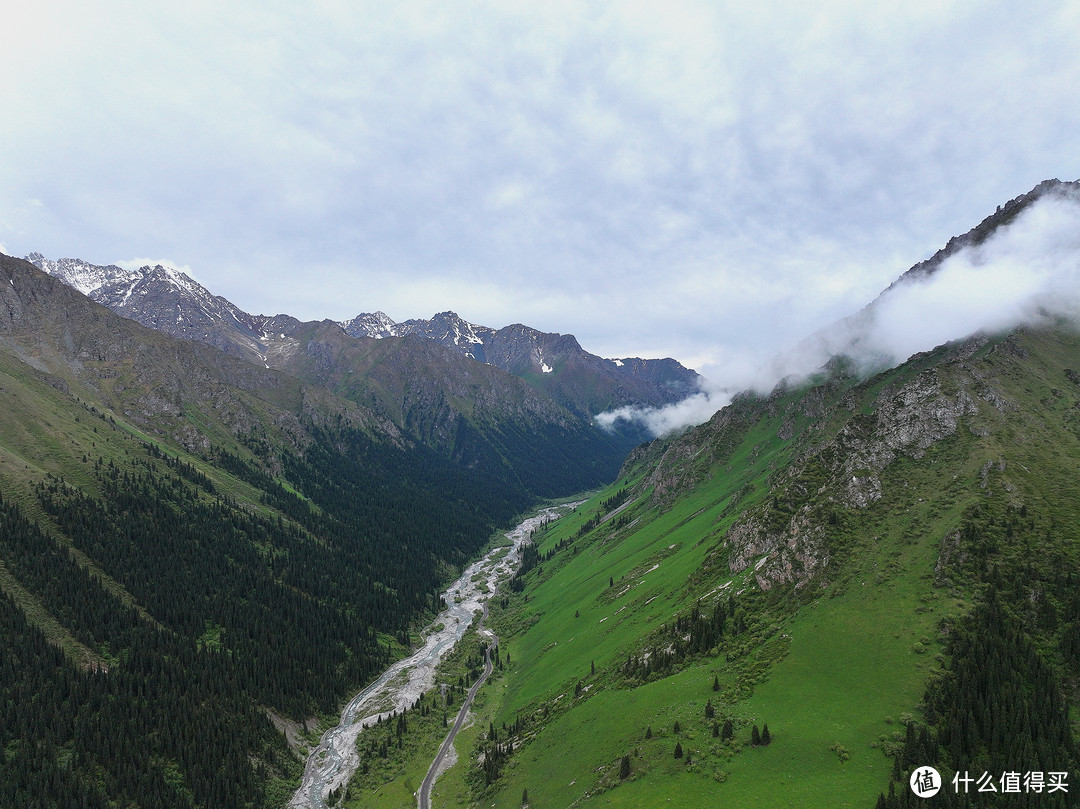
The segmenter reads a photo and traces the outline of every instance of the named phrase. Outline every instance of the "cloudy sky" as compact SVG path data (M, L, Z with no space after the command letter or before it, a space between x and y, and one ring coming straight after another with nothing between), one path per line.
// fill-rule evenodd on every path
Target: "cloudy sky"
M864 2L410 2L38 2L7 14L0 63L0 250L111 263L171 262L248 311L336 319L381 309L398 321L452 308L470 321L498 327L514 322L576 335L587 349L606 356L672 356L723 380L866 303L900 273L1044 178L1080 179L1080 2Z

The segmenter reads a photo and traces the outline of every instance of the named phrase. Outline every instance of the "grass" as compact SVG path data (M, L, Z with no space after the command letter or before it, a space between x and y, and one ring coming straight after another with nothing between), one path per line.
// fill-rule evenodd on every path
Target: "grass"
M522 742L494 789L451 793L443 805L518 807L527 788L531 806L870 806L889 781L892 748L907 719L918 717L926 682L944 667L942 621L965 613L977 593L959 576L936 570L943 539L961 526L969 507L993 505L994 513L1030 503L1048 528L1074 525L1080 504L1077 476L1080 388L1062 369L1080 363L1075 337L1026 336L1020 363L994 340L955 365L939 364L949 351L936 351L855 388L853 382L832 391L833 401L854 390L854 403L817 421L804 415L797 390L775 400L759 421L751 420L737 440L715 428L709 466L703 451L684 462L679 496L659 500L640 484L657 460L633 477L618 481L536 538L541 553L556 552L526 577L525 592L496 598L491 618L513 660L489 694L495 725L526 719ZM723 538L738 514L760 507L789 479L807 484L793 507L829 508L828 469L784 477L788 462L839 428L852 413L874 414L877 403L929 368L945 393L981 391L979 379L992 379L1013 405L1001 409L988 394L973 398L979 415L965 417L953 435L930 446L920 457L903 452L879 474L882 498L865 509L843 509L827 537L833 558L805 590L754 595L752 575L730 573ZM752 632L670 674L634 686L619 675L618 667L696 600L744 590ZM630 525L605 522L578 538L588 519L603 516L598 504L627 486L635 497L618 516ZM703 715L709 699L736 726L735 742L719 743ZM750 747L750 728L768 723L774 741L768 747ZM1074 556L1080 537L1059 529L1055 546ZM795 422L790 441L777 435L786 412ZM692 766L671 755L676 740L690 755ZM619 780L618 763L629 754L632 775ZM719 695L710 688L715 676L722 685Z
M771 641L790 643L747 699L730 698L740 681L739 661L705 660L677 674L629 690L607 689L556 715L515 758L493 803L501 807L517 807L523 788L539 806L570 806L580 801L601 806L711 805L812 806L871 805L888 777L892 761L871 745L895 728L886 721L916 708L939 645L936 628L943 604L920 612L917 608L936 602L928 576L926 548L908 549L903 572L885 584L851 587L841 597L820 599L783 623ZM547 672L565 680L565 672L542 661L534 667L525 662L509 674L503 698L504 711L513 710L523 690L544 691L542 678ZM704 704L711 699L718 705L718 718L733 718L740 745L722 745L711 737L711 723L704 719ZM774 740L768 748L748 747L750 726L768 723ZM630 753L634 775L621 784L614 773L621 755ZM689 768L672 758L672 750L677 739L696 762ZM843 763L831 747L838 742L851 753ZM710 689L714 675L725 685L718 695ZM912 649L924 637L931 643L921 654ZM677 738L671 729L676 718L684 729ZM651 741L643 738L646 726L654 731Z

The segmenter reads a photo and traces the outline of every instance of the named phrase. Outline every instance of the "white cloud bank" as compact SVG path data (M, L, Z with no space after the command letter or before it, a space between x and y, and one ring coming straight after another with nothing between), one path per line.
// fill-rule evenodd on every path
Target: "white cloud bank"
M667 408L623 408L598 415L596 423L608 428L621 419L637 422L659 437L704 421L729 402L735 392L750 388L765 393L782 379L800 379L817 370L831 357L842 354L850 357L864 374L901 363L913 355L979 332L1000 333L1024 324L1036 325L1063 317L1080 324L1080 192L1072 191L1065 195L1045 195L1030 205L1010 225L998 229L981 245L964 248L945 259L933 273L923 277L909 276L888 289L862 311L819 331L754 371L728 369L696 395Z

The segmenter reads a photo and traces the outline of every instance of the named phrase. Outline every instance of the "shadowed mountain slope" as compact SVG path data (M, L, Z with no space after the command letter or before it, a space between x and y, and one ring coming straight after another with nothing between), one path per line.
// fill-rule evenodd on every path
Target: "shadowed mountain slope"
M347 690L357 688L402 651L410 629L434 612L442 584L562 472L533 457L534 478L508 473L522 451L550 438L529 435L506 450L453 459L405 433L389 418L326 389L197 343L176 339L121 317L21 260L0 256L0 643L0 805L32 805L45 794L67 806L218 807L279 806L298 765L273 724L333 711Z

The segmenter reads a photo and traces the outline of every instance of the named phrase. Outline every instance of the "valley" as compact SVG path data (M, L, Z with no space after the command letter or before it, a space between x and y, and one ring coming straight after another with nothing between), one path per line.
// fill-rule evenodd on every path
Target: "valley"
M680 438L641 449L627 463L620 478L562 520L540 530L520 576L491 602L490 624L499 636L503 663L482 690L468 743L472 768L435 785L433 806L544 806L844 806L903 805L907 768L931 762L950 779L955 771L1020 766L1076 773L1076 748L1071 731L1046 754L1013 753L1028 763L1004 764L989 739L926 752L928 762L903 759L920 727L947 739L937 694L976 675L953 667L955 645L987 599L997 599L1006 613L993 626L1016 627L1039 659L1012 673L1021 692L1043 676L1068 699L1079 675L1073 637L1077 630L1076 584L1080 561L1075 515L1080 503L1075 371L1080 339L1070 328L971 340L937 350L865 381L838 372L767 397L747 397ZM401 780L351 793L345 807L412 806ZM875 443L891 431L872 425L901 403L910 428L895 433L891 458ZM1003 697L967 707L978 723L994 723L1017 706ZM869 497L852 497L848 473L852 447L859 455ZM1021 726L1016 731L1032 751L1041 745L1038 727ZM1073 798L1060 794L1037 805L1073 805ZM952 415L955 401L967 401L962 416ZM752 742L766 728L769 744Z
M570 506L548 507L522 522L504 535L511 545L498 543L479 560L469 565L442 596L447 608L438 614L429 628L422 633L422 647L409 656L397 661L347 703L341 715L339 724L324 733L318 746L309 756L301 786L289 804L290 809L325 809L324 795L347 784L360 762L357 753L357 738L363 730L405 711L436 686L435 670L441 660L463 636L495 590L500 579L507 578L516 568L523 544L539 524L556 518Z
M1049 181L1011 202L903 276L868 307L814 337L823 361L764 390L742 391L705 421L647 441L635 422L603 431L594 418L609 407L651 413L687 393L697 376L671 360L606 360L584 352L572 336L471 324L450 313L400 324L372 315L385 335L351 335L341 323L249 315L163 266L128 273L66 260L46 273L29 262L0 255L0 805L64 809L318 809L413 806L427 784L433 807L903 807L922 804L907 781L916 768L935 766L945 783L938 806L977 806L951 784L967 772L1072 777L1070 788L1001 796L994 806L1080 806L1080 333L1066 301L1037 297L1033 316L893 358L883 337L906 297L920 295L970 253L984 263L1009 227L1080 205L1080 184ZM433 783L427 774L453 724L455 760Z

